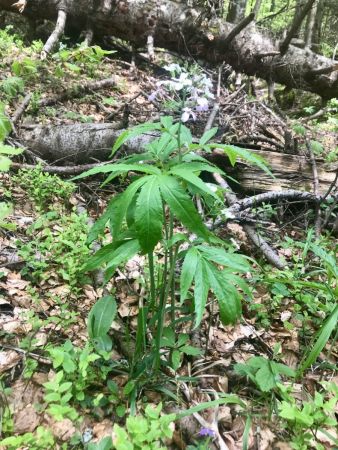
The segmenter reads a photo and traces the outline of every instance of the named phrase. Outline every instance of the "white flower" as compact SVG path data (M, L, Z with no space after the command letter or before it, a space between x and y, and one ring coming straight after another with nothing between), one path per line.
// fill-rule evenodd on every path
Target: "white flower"
M184 123L188 121L190 117L191 116L193 120L196 120L196 115L192 109L190 108L185 107L184 109L183 107L183 112L181 117L181 121Z

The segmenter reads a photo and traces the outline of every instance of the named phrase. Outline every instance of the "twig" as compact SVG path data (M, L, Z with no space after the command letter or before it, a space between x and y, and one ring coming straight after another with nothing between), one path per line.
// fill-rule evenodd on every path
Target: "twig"
M21 117L24 112L28 106L31 100L32 96L32 94L30 93L28 93L15 111L12 118L12 123L15 124L16 124Z

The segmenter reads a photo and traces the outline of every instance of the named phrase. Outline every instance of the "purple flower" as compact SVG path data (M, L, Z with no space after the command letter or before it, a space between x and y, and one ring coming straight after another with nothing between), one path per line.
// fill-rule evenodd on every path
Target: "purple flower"
M157 90L155 91L153 91L148 97L148 101L153 102L156 98L157 95L159 91Z
M208 111L209 107L208 101L207 99L203 97L199 97L198 99L197 97L197 103L196 110L199 112Z
M215 432L211 429L207 428L201 428L200 433L199 431L199 436L201 436L205 437L205 436L209 437L213 437L215 436Z

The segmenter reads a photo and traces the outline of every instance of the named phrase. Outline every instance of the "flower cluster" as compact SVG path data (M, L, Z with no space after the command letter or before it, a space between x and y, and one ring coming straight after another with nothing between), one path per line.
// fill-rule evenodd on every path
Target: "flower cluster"
M192 120L196 120L196 112L201 112L209 110L209 101L214 98L214 96L211 91L213 86L211 80L205 74L200 71L196 73L190 73L184 68L177 64L171 64L164 67L171 75L171 79L157 82L157 90L155 91L148 97L149 101L154 101L157 96L163 94L165 90L176 93L184 97L184 104L181 117L182 122L187 122L191 116Z

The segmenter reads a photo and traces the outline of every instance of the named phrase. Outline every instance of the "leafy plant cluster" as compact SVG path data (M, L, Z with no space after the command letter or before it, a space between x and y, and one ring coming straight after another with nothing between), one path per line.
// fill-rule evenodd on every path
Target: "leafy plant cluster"
M11 125L5 113L5 105L0 102L0 172L8 172L11 164L11 161L10 157L21 154L23 150L19 148L15 148L4 143L5 139L11 130ZM14 229L15 227L13 224L5 220L12 212L12 207L9 203L5 202L0 202L0 229Z
M27 229L28 242L18 242L19 252L20 256L26 261L26 266L23 270L23 274L28 276L36 283L49 278L54 273L58 274L72 289L76 289L79 284L86 279L81 271L82 266L84 265L90 253L90 250L87 244L87 234L88 230L87 219L84 214L79 215L74 212L70 214L61 214L55 211L51 211L44 214L31 226Z
M22 187L33 201L36 207L42 210L49 210L56 209L59 204L67 204L76 187L73 183L63 180L59 177L42 171L42 167L38 165L32 170L21 169L16 176L13 176L13 182Z

